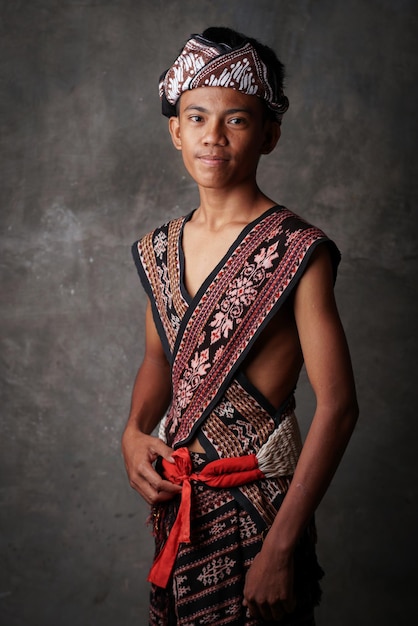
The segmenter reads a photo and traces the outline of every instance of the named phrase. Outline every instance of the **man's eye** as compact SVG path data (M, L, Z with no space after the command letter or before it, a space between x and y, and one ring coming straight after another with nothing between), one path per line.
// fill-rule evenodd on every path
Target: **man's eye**
M194 122L200 122L202 121L202 117L198 115L193 115L189 117L190 120Z
M237 117L235 118L231 118L229 121L230 124L235 125L240 125L244 123L246 119Z

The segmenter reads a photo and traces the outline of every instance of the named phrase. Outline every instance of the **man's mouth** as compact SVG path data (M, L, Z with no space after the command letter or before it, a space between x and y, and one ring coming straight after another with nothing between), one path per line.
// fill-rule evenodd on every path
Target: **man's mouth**
M227 162L228 160L225 156L214 154L209 154L211 153L207 154L202 154L197 157L200 161L209 165L218 165Z

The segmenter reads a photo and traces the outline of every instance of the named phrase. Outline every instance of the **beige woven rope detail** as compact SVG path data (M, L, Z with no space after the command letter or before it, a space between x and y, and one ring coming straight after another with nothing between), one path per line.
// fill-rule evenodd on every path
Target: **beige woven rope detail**
M293 474L302 448L302 442L298 423L294 411L287 416L283 420L270 436L266 442L257 453L257 457L259 468L267 478L273 478L283 476L288 476Z

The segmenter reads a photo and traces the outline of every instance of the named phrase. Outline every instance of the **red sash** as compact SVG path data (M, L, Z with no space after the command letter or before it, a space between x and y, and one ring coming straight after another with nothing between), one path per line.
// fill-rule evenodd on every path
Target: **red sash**
M199 472L194 472L188 448L180 448L173 452L174 464L163 459L163 474L166 479L175 484L182 485L181 502L176 519L167 540L152 567L148 577L148 581L160 587L166 588L175 562L180 542L190 543L191 480L203 482L212 487L220 488L240 486L264 478L264 474L258 467L258 461L254 454L241 457L232 457L213 461L209 463Z

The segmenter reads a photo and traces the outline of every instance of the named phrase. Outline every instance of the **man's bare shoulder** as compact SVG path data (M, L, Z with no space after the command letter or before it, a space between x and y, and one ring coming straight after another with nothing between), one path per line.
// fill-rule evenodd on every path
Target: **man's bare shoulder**
M296 307L316 307L321 303L325 305L335 301L334 294L334 287L336 275L336 264L334 258L333 244L331 243L323 243L317 246L309 259L307 266L298 283L295 290Z

